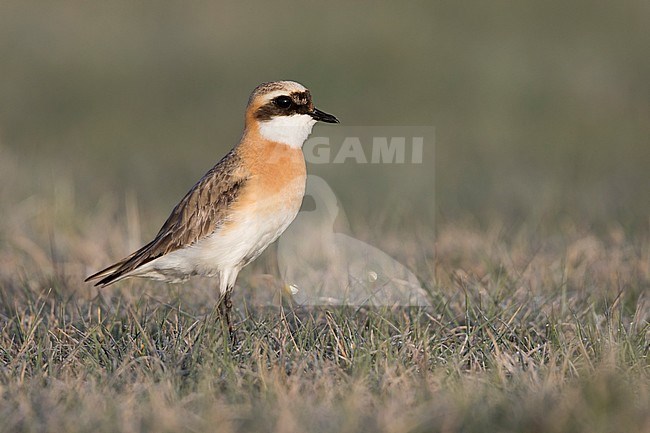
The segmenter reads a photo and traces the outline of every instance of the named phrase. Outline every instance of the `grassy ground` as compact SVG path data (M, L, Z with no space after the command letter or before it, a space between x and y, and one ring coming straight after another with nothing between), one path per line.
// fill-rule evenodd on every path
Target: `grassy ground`
M249 292L279 285L265 259L241 279L236 298L239 345L231 351L214 309L215 296L204 283L179 286L134 282L97 292L82 284L84 252L114 244L127 250L127 233L109 229L100 239L67 238L75 248L57 257L16 233L8 235L12 247L3 249L3 271L0 281L0 431L253 431L386 431L395 432L450 431L641 432L650 429L650 385L648 303L650 254L648 238L628 238L617 228L600 237L573 227L565 227L564 236L541 240L525 229L515 232L442 226L436 238L423 238L416 244L405 243L397 255L409 256L418 249L426 259L415 270L431 292L431 310L303 309L247 306Z

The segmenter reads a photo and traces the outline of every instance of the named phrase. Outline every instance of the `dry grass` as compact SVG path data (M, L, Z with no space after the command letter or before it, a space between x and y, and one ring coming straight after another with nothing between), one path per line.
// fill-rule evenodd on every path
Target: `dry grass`
M16 209L12 227L4 224L0 284L0 431L252 431L385 431L389 432L452 431L541 431L574 432L648 431L650 423L648 292L650 257L647 237L627 238L619 227L598 236L566 225L561 236L540 238L532 230L474 229L468 224L441 226L437 235L410 242L394 242L402 231L387 233L385 247L400 258L415 257L416 272L431 292L432 310L384 310L260 308L247 305L249 291L277 285L270 255L240 280L237 302L239 347L232 351L224 341L214 306L215 296L204 283L176 287L134 281L98 293L80 282L85 272L111 256L113 249L126 252L135 229L121 230L138 222L109 223L111 211L72 218L75 209L38 199L38 212L26 204ZM49 214L60 229L55 236L46 227Z

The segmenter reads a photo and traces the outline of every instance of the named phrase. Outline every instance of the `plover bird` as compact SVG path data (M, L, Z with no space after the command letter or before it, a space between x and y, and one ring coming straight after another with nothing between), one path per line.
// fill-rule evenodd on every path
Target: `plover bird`
M181 282L194 275L219 278L219 310L227 325L232 340L233 334L230 313L232 306L230 296L240 270L256 258L283 233L296 216L301 206L305 190L306 170L302 147L316 122L338 123L337 117L315 109L309 90L297 82L289 81L266 82L255 88L248 101L245 118L245 128L240 142L197 182L175 207L153 240L122 260L88 277L85 281L94 281L96 286L106 286L128 277L143 277L169 282Z

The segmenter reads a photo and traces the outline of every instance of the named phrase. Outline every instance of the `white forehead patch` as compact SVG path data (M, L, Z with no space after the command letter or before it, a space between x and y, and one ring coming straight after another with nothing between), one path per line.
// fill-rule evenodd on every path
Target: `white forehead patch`
M307 90L303 85L294 81L282 81L281 83L286 86L286 90L290 92L294 92L298 91L299 92L303 92Z
M276 82L264 83L256 88L252 93L249 99L249 104L256 100L268 101L280 95L288 95L297 92L304 92L308 89L299 83L292 81L278 81Z
M289 116L278 116L266 121L259 121L260 133L262 137L268 140L285 144L293 148L302 148L305 141L311 132L313 125L317 122L310 115L304 114L297 114Z

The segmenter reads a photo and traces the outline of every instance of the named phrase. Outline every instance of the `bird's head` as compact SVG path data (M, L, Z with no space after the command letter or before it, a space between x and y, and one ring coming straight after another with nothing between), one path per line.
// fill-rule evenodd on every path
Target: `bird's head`
M336 117L319 110L314 106L309 90L299 83L291 81L276 81L260 84L252 93L249 99L246 115L247 128L258 128L261 136L266 139L277 142L284 143L292 147L301 148L316 121L331 123L340 123Z

